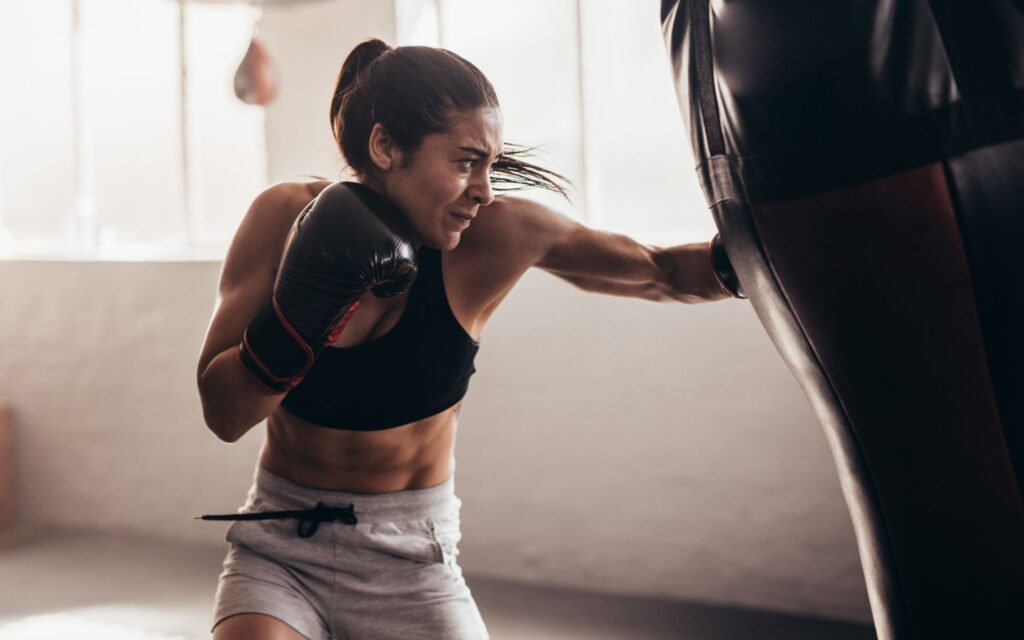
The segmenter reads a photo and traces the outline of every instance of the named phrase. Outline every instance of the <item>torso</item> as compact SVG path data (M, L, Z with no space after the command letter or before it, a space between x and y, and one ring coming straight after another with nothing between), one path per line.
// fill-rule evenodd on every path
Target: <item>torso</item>
M447 480L454 468L454 449L460 403L441 413L403 426L377 431L350 431L324 428L305 421L279 407L267 418L267 436L260 455L260 464L269 471L306 486L363 493L381 493L435 486ZM457 320L470 336L479 340L485 324L497 306L530 264L528 257L519 258L506 252L494 254L508 243L488 242L495 235L493 225L500 217L492 215L503 205L497 202L480 210L477 219L463 234L460 244L454 250L441 252L442 273L450 307ZM379 299L368 293L362 297L360 306L332 346L348 347L381 337L397 324L409 296ZM294 218L305 205L331 182L318 182L307 185L308 196L297 197L294 211L281 212ZM268 255L269 264L275 269L280 258Z

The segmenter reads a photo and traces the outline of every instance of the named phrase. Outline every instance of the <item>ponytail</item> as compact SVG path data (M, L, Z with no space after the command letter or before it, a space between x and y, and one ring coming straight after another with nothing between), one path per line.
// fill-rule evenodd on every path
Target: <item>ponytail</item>
M344 112L348 112L352 115L362 115L363 109L349 109L347 104L350 98L358 94L358 82L361 74L375 61L384 54L394 49L379 39L368 39L356 46L350 53L340 69L330 107L330 120L335 140L342 147L346 118L342 116ZM365 109L367 116L372 115L372 108Z

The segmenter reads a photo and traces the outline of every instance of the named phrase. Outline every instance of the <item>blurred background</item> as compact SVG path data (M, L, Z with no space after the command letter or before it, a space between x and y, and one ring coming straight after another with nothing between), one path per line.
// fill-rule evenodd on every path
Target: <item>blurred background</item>
M654 0L264 0L1 0L0 10L0 278L0 590L0 638L45 637L94 637L206 637L226 525L192 520L199 513L231 513L243 502L263 436L261 425L230 446L218 440L203 424L194 372L227 245L254 195L273 182L348 177L327 125L330 96L341 61L365 38L450 48L479 66L499 91L508 141L538 147L538 160L573 179L572 203L541 193L526 193L591 226L661 246L709 240L715 231L695 178ZM545 607L560 615L549 593L575 594L587 619L615 609L620 620L642 611L707 613L721 631L740 618L763 630L778 620L835 621L806 637L864 637L870 614L853 532L828 448L810 406L745 301L689 306L589 295L536 269L528 274L488 324L460 422L455 489L464 502L461 563L496 638L516 638L515 622ZM241 100L235 78L254 37L275 90L272 98ZM532 637L656 637L616 631L604 620L607 636L548 627ZM678 615L658 637L727 637L686 632ZM498 609L512 601L524 603L518 612ZM509 620L503 636L490 620Z

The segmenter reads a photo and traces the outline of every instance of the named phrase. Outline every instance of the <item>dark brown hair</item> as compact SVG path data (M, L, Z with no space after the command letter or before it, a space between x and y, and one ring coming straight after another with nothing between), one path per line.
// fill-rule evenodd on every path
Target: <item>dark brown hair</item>
M400 149L411 152L418 148L427 134L445 132L458 114L481 108L500 108L492 85L478 68L453 52L439 48L412 46L393 48L378 39L369 39L356 46L345 60L338 75L330 110L330 121L335 139L347 163L358 176L366 177L372 167L368 152L369 137L374 124L379 122ZM491 181L496 191L538 187L557 192L568 198L565 187L570 182L559 174L524 160L532 149L506 143L492 166Z

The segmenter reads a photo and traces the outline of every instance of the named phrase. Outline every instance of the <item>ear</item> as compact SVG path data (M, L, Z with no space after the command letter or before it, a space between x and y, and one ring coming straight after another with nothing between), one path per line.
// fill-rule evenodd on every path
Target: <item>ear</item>
M402 152L398 148L380 123L375 123L369 137L368 146L370 160L377 169L385 172L401 164L402 158Z

